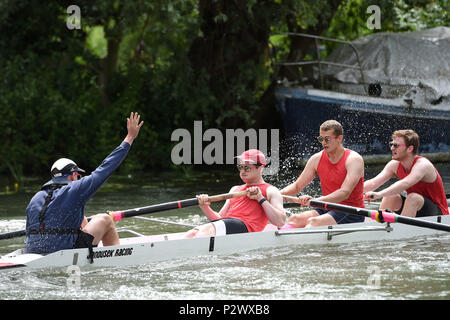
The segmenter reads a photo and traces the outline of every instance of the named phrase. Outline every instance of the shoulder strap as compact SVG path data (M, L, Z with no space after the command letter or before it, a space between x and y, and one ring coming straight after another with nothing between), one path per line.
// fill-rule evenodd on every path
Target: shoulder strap
M46 234L58 235L65 234L79 234L81 229L46 229L44 223L45 217L46 211L47 213L48 206L51 201L54 191L68 184L66 183L46 183L40 190L48 190L48 195L46 196L44 204L39 214L39 229L31 229L27 231L27 234L37 234L41 235Z
M420 158L424 158L420 156L416 156L414 160L411 168L416 164L417 160L422 159Z
M41 230L45 228L44 224L45 214L47 210L48 206L50 202L54 191L60 188L64 185L60 184L53 184L55 185L51 185L47 188L49 188L48 195L46 196L44 204L39 214L39 223L40 227L39 227Z

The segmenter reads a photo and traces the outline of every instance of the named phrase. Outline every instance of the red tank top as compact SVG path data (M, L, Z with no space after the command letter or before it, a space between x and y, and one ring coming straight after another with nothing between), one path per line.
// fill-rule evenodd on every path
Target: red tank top
M443 185L442 179L435 167L436 176L435 182L429 183L420 181L406 190L408 194L411 193L417 193L427 198L437 205L445 216L449 214L446 197ZM407 173L401 163L399 163L397 171L397 175L399 179L402 179L409 175L411 171ZM424 157L416 156L413 162L412 168L415 164L418 159Z
M317 170L321 185L322 195L325 196L341 188L347 174L347 170L345 166L346 161L352 150L347 149L346 148L344 154L338 162L334 164L330 162L327 152L323 151ZM339 203L342 204L357 207L364 208L363 192L364 182L364 178L362 177L357 184L347 199Z
M260 204L255 200L250 199L246 196L241 197L233 198L230 199L230 206L226 214L223 218L236 218L242 221L246 226L249 232L255 232L262 231L266 226L269 220L264 210ZM256 186L261 190L263 196L267 199L267 188L272 185L266 183L255 185L244 185L238 186L235 192L242 191L248 189L249 187Z

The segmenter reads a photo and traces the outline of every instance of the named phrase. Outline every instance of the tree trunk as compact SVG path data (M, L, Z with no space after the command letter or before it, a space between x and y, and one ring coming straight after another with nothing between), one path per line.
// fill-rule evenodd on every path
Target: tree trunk
M101 104L103 108L107 107L110 103L108 91L109 78L114 72L116 68L118 59L118 55L120 47L121 40L116 38L110 37L112 38L108 38L108 42L107 47L108 53L106 57L100 60L99 81L99 85L101 97Z
M256 91L258 86L257 74L252 70L261 66L266 48L270 29L270 25L262 18L258 16L259 10L266 10L259 7L249 12L248 1L238 0L219 0L215 1L205 0L199 0L199 8L202 36L195 39L188 53L191 66L198 76L205 71L209 78L209 87L217 99L222 103L221 110L229 110L237 107L248 110L250 105L249 96ZM236 126L240 125L239 121L236 121L237 117L231 117L227 120L229 125ZM246 92L248 96L243 96L241 92Z

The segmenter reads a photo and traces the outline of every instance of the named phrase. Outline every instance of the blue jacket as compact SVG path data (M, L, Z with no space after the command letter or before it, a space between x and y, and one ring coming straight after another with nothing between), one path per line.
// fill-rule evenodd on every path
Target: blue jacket
M46 254L65 249L72 249L77 237L77 232L80 228L84 217L84 207L87 202L107 180L107 179L121 163L126 156L130 148L130 144L126 142L122 142L102 163L99 167L88 176L86 176L76 181L71 181L65 178L59 177L55 178L44 184L42 188L31 200L26 210L27 214L26 229L27 233L26 244L27 252L31 253ZM64 233L55 234L51 232L43 232L41 235L37 232L40 228L39 216L51 187L57 185L58 188L54 190L46 211L43 225L45 230L64 230ZM73 229L72 233L65 231Z

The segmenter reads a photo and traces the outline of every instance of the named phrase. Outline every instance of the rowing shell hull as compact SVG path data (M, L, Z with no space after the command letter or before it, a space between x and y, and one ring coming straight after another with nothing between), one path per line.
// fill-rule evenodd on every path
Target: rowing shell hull
M397 240L442 234L448 234L447 232L401 224L381 224L374 221L340 225L329 227L316 227L304 229L274 230L273 226L261 232L238 234L190 239L182 239L183 233L176 233L163 235L123 238L120 245L94 248L94 263L90 263L88 257L88 249L78 249L62 250L48 255L26 254L19 250L0 258L0 270L21 267L33 268L66 267L73 265L84 267L116 267L145 264L160 261L190 257L210 255L240 253L257 249L291 246L336 244L366 241ZM441 216L441 223L450 224L450 216ZM436 222L437 217L428 217L420 219Z

